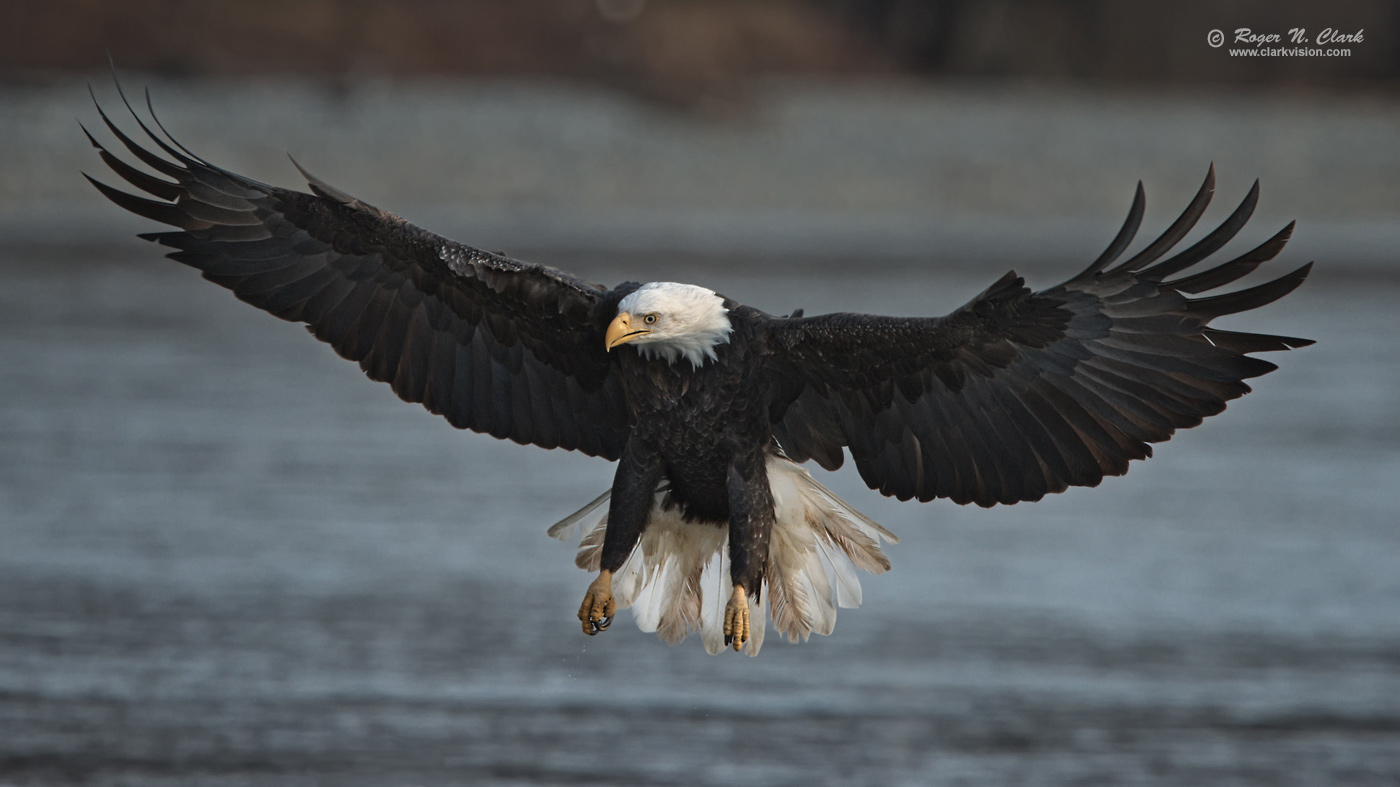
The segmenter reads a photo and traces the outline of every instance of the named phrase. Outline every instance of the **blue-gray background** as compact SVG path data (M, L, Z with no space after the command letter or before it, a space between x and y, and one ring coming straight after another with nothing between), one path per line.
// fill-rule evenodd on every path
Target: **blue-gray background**
M102 170L72 120L95 121L83 84L92 77L110 109L114 96L98 74L52 74L0 83L0 767L0 785L565 784L1392 784L1400 779L1400 365L1393 304L1400 293L1400 102L1384 90L1194 85L1159 87L872 76L755 78L734 107L708 114L596 85L518 77L366 77L334 84L289 74L191 79L137 70L124 76L130 88L151 87L163 119L189 145L224 166L274 183L296 182L283 150L337 186L467 242L568 268L599 281L675 279L703 284L763 309L937 314L957 306L1012 266L1043 287L1075 273L1114 233L1138 177L1147 185L1149 235L1175 218L1213 159L1221 188L1205 224L1221 220L1257 175L1264 182L1258 217L1225 253L1244 250L1295 217L1300 228L1274 271L1317 259L1314 278L1283 302L1224 324L1316 338L1223 415L1173 440L1125 477L1028 505L990 510L884 500L843 470L822 480L901 536L891 574L865 579L865 606L842 612L834 635L794 647L773 639L758 659L705 655L697 640L669 649L622 618L604 637L583 638L573 617L587 578L543 529L609 484L610 464L458 432L365 378L299 329L252 310L130 236L151 226L100 201L76 174Z

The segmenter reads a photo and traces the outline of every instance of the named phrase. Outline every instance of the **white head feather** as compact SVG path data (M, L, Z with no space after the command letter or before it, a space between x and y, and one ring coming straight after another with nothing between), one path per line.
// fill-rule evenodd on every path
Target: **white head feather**
M717 359L716 346L729 343L732 326L722 297L710 290L699 286L670 282L653 282L644 285L619 302L619 313L626 312L633 316L634 325L642 324L650 315L655 315L655 322L646 325L652 332L631 342L645 357L661 357L672 363L686 357L697 369L708 359Z

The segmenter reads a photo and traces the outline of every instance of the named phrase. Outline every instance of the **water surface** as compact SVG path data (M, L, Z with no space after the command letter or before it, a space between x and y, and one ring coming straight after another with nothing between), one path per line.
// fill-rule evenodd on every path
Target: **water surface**
M1400 777L1400 351L1394 341L1396 282L1323 274L1281 303L1229 325L1318 338L1317 347L1275 358L1284 367L1206 426L1180 435L1125 477L1032 504L991 510L884 500L845 471L822 480L901 536L890 575L865 579L865 607L841 612L835 634L795 647L771 638L759 658L705 655L697 638L670 649L623 618L604 637L584 638L573 615L588 579L543 531L610 483L610 463L459 432L372 382L296 327L259 313L154 253L102 250L9 254L0 276L0 784L243 785L472 785L1395 784ZM932 266L858 270L829 265L794 276L794 265L751 260L624 268L586 257L568 263L601 281L681 277L764 308L940 314L969 298L1003 271Z

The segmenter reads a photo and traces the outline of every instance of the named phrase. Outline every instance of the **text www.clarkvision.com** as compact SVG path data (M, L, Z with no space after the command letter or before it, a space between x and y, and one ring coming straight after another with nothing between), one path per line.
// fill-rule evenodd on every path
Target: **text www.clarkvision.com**
M1292 28L1286 34L1278 33L1257 32L1249 28L1236 28L1231 43L1236 44L1227 50L1231 57L1349 57L1352 52L1351 47L1323 46L1327 44L1351 44L1364 42L1364 29L1349 34L1333 28L1327 28L1317 35L1310 37L1304 28ZM1217 28L1207 34L1207 43L1213 48L1219 48L1226 43L1226 34Z

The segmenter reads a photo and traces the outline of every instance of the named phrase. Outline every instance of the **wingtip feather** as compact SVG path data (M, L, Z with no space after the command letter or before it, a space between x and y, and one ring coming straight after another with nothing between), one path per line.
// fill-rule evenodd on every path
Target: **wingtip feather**
M1145 210L1145 190L1143 182L1139 179L1129 213L1119 231L1102 254L1075 278L1084 278L1093 275L1114 262L1130 244L1139 229Z
M288 158L305 180L310 188L319 196L344 204L348 204L356 201L354 197L332 186L310 173L298 163L292 155L288 153Z
M1212 163L1202 184L1198 191L1181 215L1155 240L1136 255L1112 269L1111 272L1134 272L1152 263L1168 251L1192 229L1210 204L1215 188L1215 171Z

